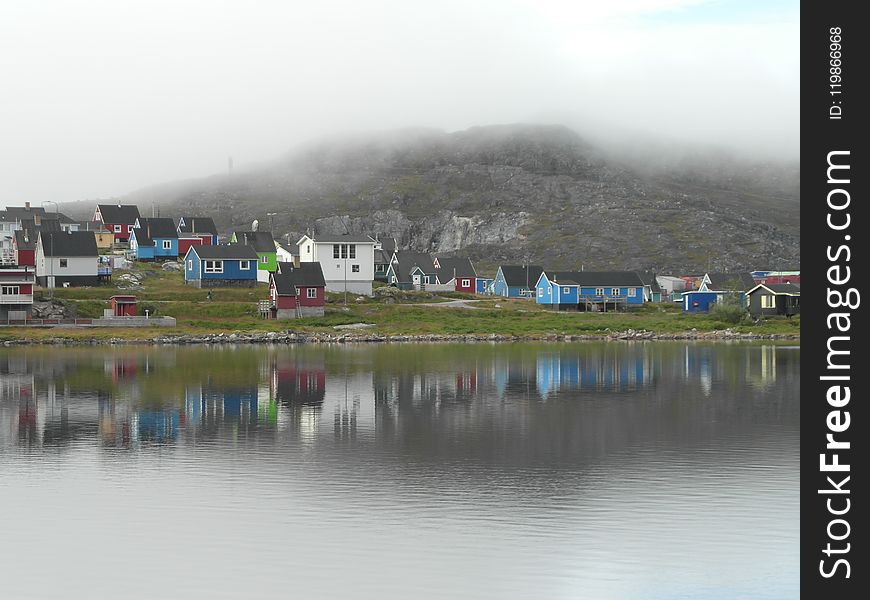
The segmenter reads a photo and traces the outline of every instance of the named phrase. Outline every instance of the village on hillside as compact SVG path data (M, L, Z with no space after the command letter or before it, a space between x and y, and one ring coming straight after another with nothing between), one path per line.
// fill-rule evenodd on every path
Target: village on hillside
M158 262L174 269L187 285L207 289L263 286L263 296L256 308L265 319L298 319L323 315L327 292L371 296L375 286L389 286L400 289L522 299L559 311L609 312L630 310L648 303L673 303L688 313L704 313L723 303L735 304L754 317L795 315L800 313L800 271L759 271L733 273L661 274L642 271L562 271L531 264L499 265L493 273L480 273L468 257L440 256L399 248L395 240L378 235L336 235L308 233L294 245L282 244L255 222L248 231L239 230L222 240L211 216L184 216L176 221L165 217L143 217L135 205L98 204L91 221L79 222L59 212L28 204L0 209L0 323L9 325L52 324L33 317L34 290L72 287L110 285L115 269L128 269L134 262ZM89 325L115 325L158 324L138 312L135 295L120 293L112 297L100 321L87 320Z

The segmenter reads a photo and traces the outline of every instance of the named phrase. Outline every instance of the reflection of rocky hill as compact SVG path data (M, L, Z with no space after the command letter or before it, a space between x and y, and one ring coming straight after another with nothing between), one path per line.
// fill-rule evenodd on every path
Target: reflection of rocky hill
M322 233L383 233L400 239L400 245L443 253L463 252L483 263L516 262L528 254L532 261L553 267L638 268L665 271L691 271L799 267L799 166L752 164L710 153L678 158L656 153L654 160L642 150L608 156L566 128L537 126L479 127L451 134L419 130L324 143L248 173L153 187L131 195L129 199L147 207L157 201L173 214L194 212L213 215L225 232L276 211L274 229L292 239L310 228Z

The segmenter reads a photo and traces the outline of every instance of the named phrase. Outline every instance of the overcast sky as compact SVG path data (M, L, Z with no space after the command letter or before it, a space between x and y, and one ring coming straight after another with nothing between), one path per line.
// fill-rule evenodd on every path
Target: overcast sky
M736 147L741 151L797 158L799 137L799 3L795 1L705 0L595 0L391 1L343 0L308 2L253 0L2 0L0 8L0 205L116 196L150 184L224 171L230 154L238 166L275 158L303 141L340 132L420 126L454 130L476 125L517 122L562 122L580 131L626 130Z

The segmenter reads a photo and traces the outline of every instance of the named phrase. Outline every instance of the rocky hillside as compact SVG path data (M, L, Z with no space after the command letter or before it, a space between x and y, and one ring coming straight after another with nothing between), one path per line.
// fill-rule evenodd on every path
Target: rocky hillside
M259 219L264 229L272 225L276 235L294 241L307 230L322 233L364 233L394 236L402 246L442 253L466 253L483 266L528 260L555 268L625 268L675 272L760 268L799 269L799 165L747 163L723 154L701 152L667 155L658 149L635 148L618 154L593 147L572 131L564 127L511 125L475 128L451 134L428 130L413 130L375 136L326 141L249 172L159 186L139 191L124 199L139 204L146 212L159 203L162 215L171 216L192 212L213 216L226 232Z

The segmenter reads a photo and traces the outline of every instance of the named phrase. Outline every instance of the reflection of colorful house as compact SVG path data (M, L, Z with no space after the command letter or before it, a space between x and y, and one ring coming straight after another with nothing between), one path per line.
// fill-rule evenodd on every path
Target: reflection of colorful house
M141 411L137 412L134 418L134 429L140 442L145 441L161 443L176 440L180 429L180 412L176 409L168 409L170 410L152 411Z
M321 406L325 398L326 382L326 373L324 365L318 362L308 362L304 360L282 360L278 359L272 366L271 386L273 395L278 402L283 405L300 405Z
M540 353L537 359L536 370L536 384L539 394L545 398L551 393L574 390L621 391L636 389L651 382L653 371L644 353L631 353L623 355L609 356L598 353L580 354L562 352Z

